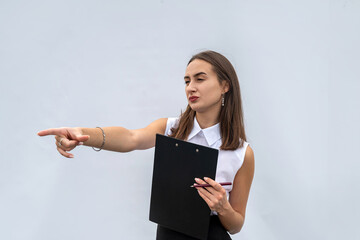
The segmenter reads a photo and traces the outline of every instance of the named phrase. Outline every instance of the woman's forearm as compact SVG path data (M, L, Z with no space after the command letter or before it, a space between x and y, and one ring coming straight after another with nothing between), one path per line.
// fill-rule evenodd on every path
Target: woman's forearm
M136 143L133 137L132 131L122 127L102 127L105 134L105 141L103 149L112 151L123 152L128 152L136 149ZM84 144L84 145L93 147L100 148L103 143L104 139L103 134L100 128L81 128L83 135L89 135L90 137Z
M241 229L244 223L244 217L238 212L233 209L230 204L229 204L227 208L220 212L218 212L218 216L222 224L225 228L230 234L234 234L240 232Z
M164 134L166 127L167 122L167 118L163 118L156 120L144 128L139 129L131 130L121 127L104 127L102 128L105 134L105 142L102 148L106 150L121 152L127 152L142 149L147 149L155 146L156 133ZM102 146L104 140L102 132L100 128L81 128L82 135L88 135L91 137L84 144L84 145L98 148Z

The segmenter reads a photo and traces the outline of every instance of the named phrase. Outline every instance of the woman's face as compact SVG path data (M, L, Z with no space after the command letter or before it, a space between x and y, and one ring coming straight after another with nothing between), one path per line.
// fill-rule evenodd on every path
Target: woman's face
M212 65L205 61L196 59L187 66L185 75L184 80L186 85L185 90L189 105L196 112L200 113L208 111L215 110L219 111L221 107L221 100L222 94L228 91L228 86L224 80L221 85L218 79L217 75L212 69Z

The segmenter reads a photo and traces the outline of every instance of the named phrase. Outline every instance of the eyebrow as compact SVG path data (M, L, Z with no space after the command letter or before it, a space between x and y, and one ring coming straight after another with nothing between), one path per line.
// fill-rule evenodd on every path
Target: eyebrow
M195 74L192 76L196 77L203 74L206 75L208 75L204 72L200 72ZM188 79L191 77L187 76L184 76L184 79Z

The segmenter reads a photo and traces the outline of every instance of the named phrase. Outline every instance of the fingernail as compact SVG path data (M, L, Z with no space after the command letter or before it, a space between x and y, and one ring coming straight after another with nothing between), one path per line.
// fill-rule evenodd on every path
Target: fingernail
M83 142L79 142L78 146L79 145L83 145L84 143Z
M71 155L68 157L72 158L75 156Z
M204 177L205 181L206 180L210 179L208 177Z
M195 181L199 181L200 179L199 178L195 178Z

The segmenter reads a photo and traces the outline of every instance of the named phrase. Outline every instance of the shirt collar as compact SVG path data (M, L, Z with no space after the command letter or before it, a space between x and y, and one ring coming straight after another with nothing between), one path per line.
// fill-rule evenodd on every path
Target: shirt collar
M220 139L221 139L220 127L220 123L218 123L210 127L203 129L202 129L197 121L196 117L194 117L194 121L193 128L188 137L188 141L189 140L195 136L200 132L202 131L209 146L213 145L214 143Z

